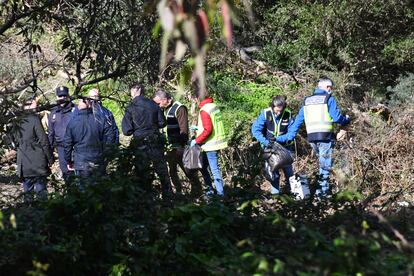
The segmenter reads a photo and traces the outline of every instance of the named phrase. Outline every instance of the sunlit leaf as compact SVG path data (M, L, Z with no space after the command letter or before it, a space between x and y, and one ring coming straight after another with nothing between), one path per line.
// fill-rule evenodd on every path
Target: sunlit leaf
M11 214L10 217L10 222L13 228L15 229L17 228L17 224L15 215L13 214Z

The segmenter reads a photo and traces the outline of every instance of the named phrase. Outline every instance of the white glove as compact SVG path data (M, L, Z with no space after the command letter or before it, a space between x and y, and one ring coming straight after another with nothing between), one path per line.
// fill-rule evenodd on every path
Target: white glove
M336 138L338 141L342 141L342 140L346 139L347 133L348 132L342 129L337 133Z

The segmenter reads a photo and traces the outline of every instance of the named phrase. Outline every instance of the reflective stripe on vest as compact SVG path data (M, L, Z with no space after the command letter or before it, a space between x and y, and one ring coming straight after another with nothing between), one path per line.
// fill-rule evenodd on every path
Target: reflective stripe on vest
M266 135L265 135L268 140L272 140L276 137L286 134L288 130L289 123L291 119L291 111L287 108L284 109L277 124L276 123L276 118L274 113L270 107L263 110L265 111L266 123L266 131L267 131ZM284 143L284 145L288 145L293 144L293 141L290 141L290 143Z
M166 114L167 125L166 128L166 132L168 144L174 148L181 146L177 144L179 144L180 130L179 123L177 117L177 113L178 109L183 105L181 103L176 101L171 106L167 111Z
M201 115L200 116L201 111L208 113L212 122L212 132L202 145L201 148L205 151L214 151L226 148L228 146L227 143L225 131L223 122L221 117L221 113L218 107L213 103L206 103L200 110L198 117L198 125L197 136L201 135L204 129L202 124Z
M308 134L317 133L329 133L329 134L333 132L333 120L329 113L328 106L327 102L328 102L330 95L325 94L323 95L314 95L306 98L304 105L304 113L306 128Z

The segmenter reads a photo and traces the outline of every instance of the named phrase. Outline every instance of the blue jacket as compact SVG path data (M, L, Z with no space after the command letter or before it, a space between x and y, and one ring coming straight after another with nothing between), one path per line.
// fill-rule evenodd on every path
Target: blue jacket
M113 115L111 111L103 106L101 102L95 101L94 101L92 106L92 110L96 121L101 123L105 121L110 125L113 133L112 138L106 137L105 138L105 142L109 144L119 144L119 130L116 124L116 122ZM73 112L73 116L75 116L78 114L79 110L76 106ZM112 139L113 137L113 140L109 140Z
M78 114L72 118L67 127L64 142L65 161L68 163L74 163L75 170L90 170L95 166L103 163L103 155L105 147L111 143L107 142L114 140L112 128L107 121L99 122L96 120L91 109L82 109L77 112ZM104 140L106 136L108 140ZM72 154L73 156L73 162L72 161Z
M166 127L166 120L163 112L157 104L153 101L142 96L138 96L133 99L131 103L126 109L124 117L122 121L122 129L123 133L127 136L133 135L135 139L140 139L145 138L151 135L159 134L159 129Z
M332 96L331 96L328 101L328 111L333 120L334 123L337 123L341 125L345 125L349 123L349 119L348 119L340 113L340 111L336 101L334 97ZM304 107L302 106L297 116L296 117L292 127L290 127L288 133L284 135L279 137L280 142L281 141L288 141L293 140L297 133L300 127L304 121ZM313 95L324 94L328 93L328 92L322 89L316 88Z
M58 106L51 111L48 118L48 137L49 143L51 147L58 146L63 146L64 137L67 126L72 117L73 113L72 113L74 106L72 103L70 103L64 106Z
M262 110L260 114L254 122L252 126L251 131L252 135L258 140L263 147L265 147L269 145L270 141L265 137L264 133L266 133L266 111ZM283 135L281 136L276 137L275 141L279 143L285 143L294 139L294 135L292 139L288 140L284 139L285 135ZM290 119L288 127L288 132L289 132L295 120L291 119ZM275 117L276 120L276 124L278 124L281 118L281 114L280 116Z

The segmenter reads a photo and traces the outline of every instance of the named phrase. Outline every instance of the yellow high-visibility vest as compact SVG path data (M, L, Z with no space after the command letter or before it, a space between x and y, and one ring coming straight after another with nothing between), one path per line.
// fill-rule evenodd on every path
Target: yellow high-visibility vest
M313 95L305 99L304 108L304 115L306 127L308 138L314 136L319 138L317 140L321 139L322 141L324 137L328 137L333 131L333 120L329 112L327 103L329 99L330 95L326 94L320 95Z
M201 146L203 151L214 151L226 148L228 146L223 122L221 117L221 113L218 107L213 103L206 103L200 110L198 117L198 122L197 137L202 133L204 129L203 127L200 113L203 111L209 114L212 122L212 131L210 135Z

